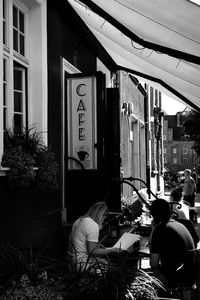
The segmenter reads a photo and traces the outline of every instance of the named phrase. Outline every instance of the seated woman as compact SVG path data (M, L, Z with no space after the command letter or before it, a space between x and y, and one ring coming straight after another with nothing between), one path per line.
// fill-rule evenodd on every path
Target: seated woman
M118 248L106 248L99 244L99 233L103 226L105 220L109 213L106 203L102 201L96 203L82 216L75 221L72 227L69 240L69 249L68 253L72 261L76 266L77 270L83 270L91 268L98 264L99 266L99 261L97 261L97 258L106 258L108 254L115 253L119 253L121 250ZM100 261L106 263L106 260L102 260Z
M173 209L177 215L179 219L190 219L189 213L190 209L188 205L183 201L183 190L181 186L175 188L171 190L169 201L172 201L177 203L177 205L174 205L173 203Z
M184 225L171 218L171 214L170 207L168 202L162 199L154 200L150 208L150 212L153 218L152 229L152 233L150 243L150 263L152 270L157 278L161 280L166 287L173 285L178 285L187 282L188 284L194 281L196 275L194 271L195 267L193 262L194 260L194 255L192 250L195 248L193 240L191 235Z

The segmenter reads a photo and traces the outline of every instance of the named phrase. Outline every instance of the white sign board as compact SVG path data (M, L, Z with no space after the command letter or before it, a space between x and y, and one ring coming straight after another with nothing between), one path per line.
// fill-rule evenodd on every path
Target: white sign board
M84 76L82 77L77 77L67 78L67 94L68 136L68 156L75 159L68 159L68 169L80 169L80 165L75 160L78 160L83 166L86 169L97 169L97 155L95 145L97 139L96 124L96 76Z

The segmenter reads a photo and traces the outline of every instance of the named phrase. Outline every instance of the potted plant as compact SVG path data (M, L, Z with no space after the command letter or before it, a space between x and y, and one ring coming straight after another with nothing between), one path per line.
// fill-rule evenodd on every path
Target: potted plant
M8 167L9 171L7 173L7 182L10 187L15 188L27 188L31 186L36 186L42 190L54 190L58 189L58 174L59 170L58 165L54 157L54 154L49 147L48 147L43 143L41 138L41 134L36 132L33 127L28 130L24 130L23 132L8 131L10 130L4 132L4 151L2 159L2 167Z

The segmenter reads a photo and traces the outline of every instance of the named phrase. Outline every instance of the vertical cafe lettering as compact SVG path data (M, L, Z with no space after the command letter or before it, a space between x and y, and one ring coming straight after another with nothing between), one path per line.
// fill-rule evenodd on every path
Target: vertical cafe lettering
M85 126L84 128L85 122L85 118L86 106L84 102L84 99L80 98L77 109L78 117L78 137L79 141L84 141L85 139ZM81 97L83 97L87 94L84 91L84 86L86 86L86 85L82 83L77 86L76 91L77 95Z

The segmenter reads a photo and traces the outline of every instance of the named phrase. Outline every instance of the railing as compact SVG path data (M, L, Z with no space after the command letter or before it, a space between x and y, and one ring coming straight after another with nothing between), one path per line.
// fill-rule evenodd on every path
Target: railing
M158 198L151 190L148 186L146 182L143 180L138 178L130 177L126 177L128 178L124 178L120 180L120 184L126 183L127 184L133 188L133 189L141 200L147 207L148 208L150 208L150 204L145 200L139 192L139 191L132 182L135 181L139 181L144 184L147 188L147 194L151 194L155 199L159 199Z

